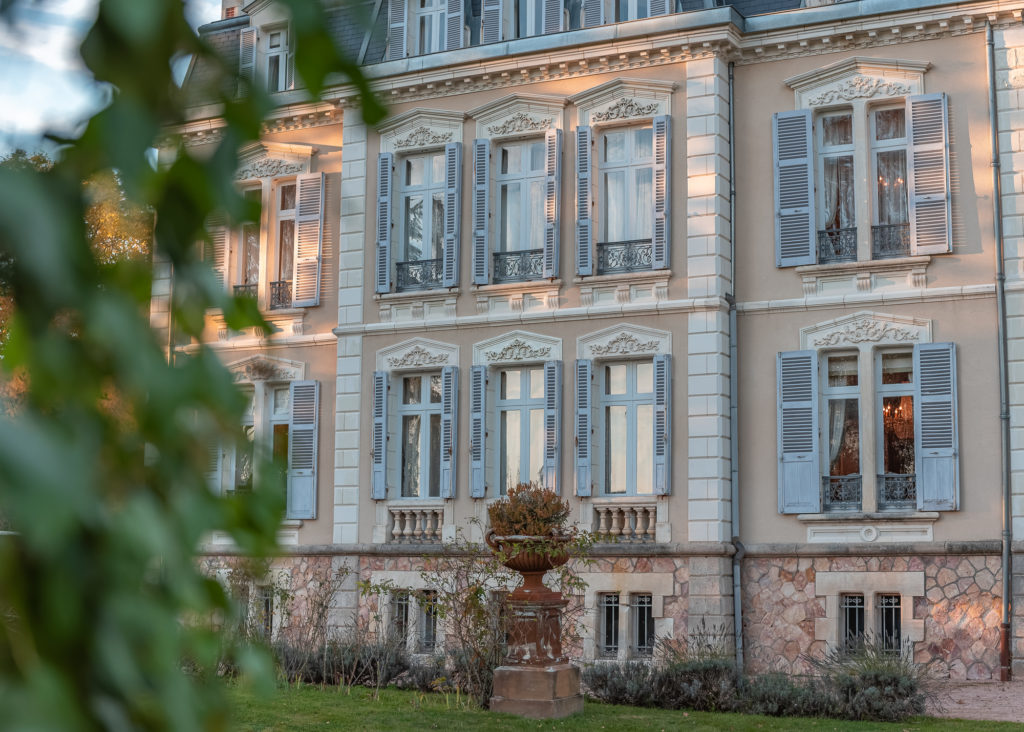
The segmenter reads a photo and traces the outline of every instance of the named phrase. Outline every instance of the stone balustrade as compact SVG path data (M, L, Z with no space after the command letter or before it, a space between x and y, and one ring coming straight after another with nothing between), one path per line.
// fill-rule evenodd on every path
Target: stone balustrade
M390 541L394 543L442 543L442 529L444 518L444 507L437 507L417 507L413 508L399 507L392 507L388 508L391 518Z
M614 503L616 504L594 505L594 516L593 531L599 536L599 540L626 542L654 542L657 517L657 507L655 503L633 504Z

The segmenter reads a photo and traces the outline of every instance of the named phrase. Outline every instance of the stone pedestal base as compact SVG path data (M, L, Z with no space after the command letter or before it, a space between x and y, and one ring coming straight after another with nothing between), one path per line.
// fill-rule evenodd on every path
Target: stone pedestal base
M489 707L492 711L508 713L534 719L563 718L583 711L583 700L580 690L580 670L570 664L559 664L548 666L501 666L494 671L493 692Z

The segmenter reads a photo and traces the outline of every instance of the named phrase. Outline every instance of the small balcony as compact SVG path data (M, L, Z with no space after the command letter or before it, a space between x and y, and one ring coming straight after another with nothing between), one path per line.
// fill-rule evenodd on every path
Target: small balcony
M657 506L653 504L625 504L617 503L609 505L595 505L593 530L599 541L634 543L650 543L655 541L657 515Z
M872 258L876 260L911 256L909 223L888 225L872 226Z
M651 271L653 264L653 246L651 238L641 240L601 243L597 243L597 274L612 274L645 271Z
M292 303L292 281L275 281L270 283L270 298L269 309L273 310L278 309L290 308Z
M543 249L535 249L512 252L494 252L493 257L494 276L493 283L521 282L542 279L543 275Z
M877 478L878 496L878 510L901 510L916 509L917 505L916 486L916 474L879 474Z
M247 284L235 285L233 289L234 296L239 297L248 297L256 299L258 295L258 285L254 283L252 284Z
M857 262L857 228L847 228L818 230L818 263L825 264L843 262Z
M859 473L841 476L822 476L822 507L825 512L846 511L860 511L862 506L862 477Z
M442 286L442 258L434 259L404 262L397 262L396 267L397 271L396 288L398 292L406 292L439 288Z
M417 544L442 542L442 528L444 520L444 507L415 507L405 508L393 506L389 510L391 525L388 536L391 543Z

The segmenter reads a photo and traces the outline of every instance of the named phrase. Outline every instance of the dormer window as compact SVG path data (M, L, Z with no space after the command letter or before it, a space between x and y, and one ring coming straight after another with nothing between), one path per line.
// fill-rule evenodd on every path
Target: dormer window
M272 93L286 90L292 88L292 72L289 53L288 32L286 28L270 31L266 36L267 40L266 53L266 71L265 75L268 91Z

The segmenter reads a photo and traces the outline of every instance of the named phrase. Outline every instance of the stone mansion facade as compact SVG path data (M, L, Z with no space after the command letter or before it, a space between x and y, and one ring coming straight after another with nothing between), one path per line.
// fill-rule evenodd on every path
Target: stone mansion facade
M268 338L231 330L212 312L204 336L252 398L245 425L254 448L288 455L288 507L277 565L299 590L311 567L348 565L364 578L424 590L417 567L460 530L480 541L488 504L520 480L536 480L569 500L574 524L603 536L586 570L584 659L644 657L656 636L684 637L702 622L734 629L748 670L802 670L803 657L867 632L939 663L954 678L988 679L1024 665L1024 5L996 0L803 3L791 0L378 0L331 10L332 33L361 64L391 113L378 128L363 122L354 91L340 79L313 103L292 77L288 17L270 0L224 1L224 18L199 30L277 102L260 142L243 150L238 187L263 204L260 224L210 227L212 264L227 288L254 296L277 332ZM220 110L195 93L190 120L177 130L188 147L213 150L220 138ZM245 449L220 447L210 454L213 489L230 492L248 480ZM396 597L387 610L423 651L443 632L429 615ZM156 269L153 327L166 328L167 271ZM359 608L354 587L335 598L338 622ZM214 535L203 551L214 557L231 554L231 545ZM193 67L185 90L199 88L205 69ZM996 114L989 108L990 49Z

